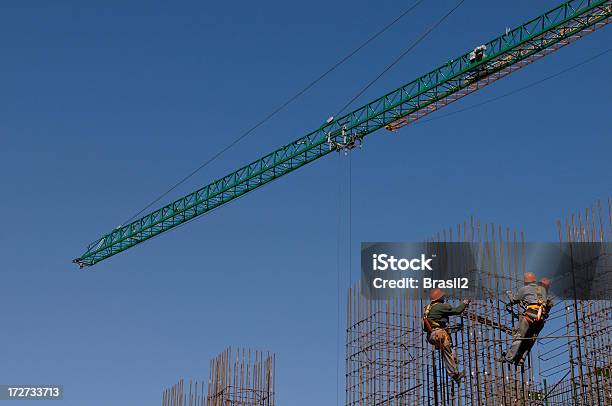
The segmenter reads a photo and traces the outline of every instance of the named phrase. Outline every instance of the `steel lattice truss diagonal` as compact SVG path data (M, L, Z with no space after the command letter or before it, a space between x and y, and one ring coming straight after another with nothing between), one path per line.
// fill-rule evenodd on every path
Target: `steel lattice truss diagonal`
M486 43L486 53L481 60L471 62L469 52L395 90L341 117L336 118L310 133L255 161L250 164L126 225L120 227L94 241L81 256L73 261L82 267L92 265L210 211L222 205L336 150L349 149L361 143L365 136L383 127L393 131L422 117L582 37L609 23L612 16L612 0L571 0Z

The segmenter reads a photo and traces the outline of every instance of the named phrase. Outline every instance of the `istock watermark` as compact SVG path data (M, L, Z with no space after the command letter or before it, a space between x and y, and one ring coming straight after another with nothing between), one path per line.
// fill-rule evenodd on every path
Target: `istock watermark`
M472 243L460 242L377 242L361 244L361 290L363 295L372 299L384 299L392 297L408 297L413 298L426 297L428 291L434 288L444 288L449 294L478 299L490 298L495 294L504 294L500 289L520 287L523 272L534 272L539 279L545 277L552 281L551 293L559 299L612 299L612 266L612 251L610 243L578 243L524 242L502 246L493 242ZM500 292L493 292L490 286L499 286ZM491 284L491 279L498 279L500 283ZM412 291L408 296L406 290Z
M421 254L420 258L414 258L410 259L404 258L396 258L392 255L384 254L372 254L373 259L372 264L373 270L379 270L383 271L388 269L395 270L406 270L410 269L415 271L422 270L432 270L431 263L434 258L427 258L425 254Z

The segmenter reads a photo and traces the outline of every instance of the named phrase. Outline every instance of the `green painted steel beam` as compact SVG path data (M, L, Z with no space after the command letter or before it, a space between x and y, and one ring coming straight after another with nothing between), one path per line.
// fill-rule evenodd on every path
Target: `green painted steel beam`
M341 117L336 118L304 136L241 168L171 203L111 232L100 237L89 245L84 253L73 261L82 267L92 265L128 249L166 231L195 218L334 151L353 147L361 142L365 136L383 127L408 119L412 121L479 88L478 83L503 76L592 31L610 22L612 14L612 0L571 0L486 43L486 54L480 61L470 61L470 51L401 87Z

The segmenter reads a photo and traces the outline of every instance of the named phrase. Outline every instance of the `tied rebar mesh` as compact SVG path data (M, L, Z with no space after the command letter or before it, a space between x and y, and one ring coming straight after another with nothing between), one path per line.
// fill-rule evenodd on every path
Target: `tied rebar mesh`
M171 387L163 391L162 400L162 406L274 406L274 377L275 355L267 352L252 351L243 349L235 350L228 348L214 359L210 361L210 377L207 385L190 380L188 392L183 379ZM207 387L206 392L203 386Z
M452 322L463 326L451 333L460 367L468 373L460 385L456 384L446 372L439 353L426 340L421 323L422 310L429 301L416 290L407 289L405 296L384 301L368 300L361 295L359 284L349 290L347 319L346 368L346 406L395 405L478 405L523 404L541 396L542 389L533 382L534 369L529 359L523 367L507 366L499 362L500 354L511 341L513 328L516 321L505 309L505 301L495 293L518 289L525 266L523 233L472 220L434 235L431 241L474 242L480 247L483 264L478 271L470 270L479 281L484 299L473 302L462 316L456 316ZM464 297L449 297L451 303L456 304ZM456 263L469 263L458 258Z
M567 300L563 302L564 308L560 315L565 323L564 329L567 339L553 350L567 360L560 367L568 378L564 384L552 392L551 396L557 403L550 404L597 405L612 405L612 345L610 338L612 323L612 302L603 298L609 298L612 287L612 263L609 252L604 252L600 257L597 265L596 282L590 296L592 300ZM610 242L612 231L612 200L608 199L607 208L598 200L595 205L568 217L558 223L559 241L564 242ZM590 249L590 244L574 244L575 250L572 254L572 272L594 272L594 263L581 261L592 253L582 251ZM567 292L570 297L572 292Z
M435 235L430 241L470 242L479 246L484 260L478 270L463 270L477 280L483 299L474 301L461 316L455 316L451 323L462 326L451 334L460 368L465 370L467 375L459 385L447 375L439 353L426 341L421 322L422 312L429 300L416 290L407 289L405 296L382 301L368 300L361 295L359 283L349 290L347 307L346 374L346 406L396 405L612 405L612 346L610 339L612 324L612 303L602 298L610 297L612 286L612 265L606 252L598 263L581 263L580 259L593 257L593 253L577 251L592 248L592 244L574 244L572 272L595 272L588 266L597 266L595 287L588 300L563 300L554 305L543 333L521 367L500 362L503 352L511 343L513 330L518 322L517 316L505 310L508 298L498 292L515 291L522 285L522 275L526 270L525 239L523 233L491 224L483 224L472 219ZM560 242L609 242L612 234L612 200L604 211L601 203L558 223ZM464 298L460 295L448 298L454 306ZM570 292L564 292L564 297L572 297ZM467 263L459 258L457 264Z

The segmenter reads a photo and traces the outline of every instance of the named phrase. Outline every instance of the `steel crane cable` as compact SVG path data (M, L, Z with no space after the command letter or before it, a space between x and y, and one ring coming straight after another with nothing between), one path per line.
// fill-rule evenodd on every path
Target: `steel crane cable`
M340 406L339 402L340 380L340 341L341 319L341 304L340 300L341 294L341 226L342 200L342 179L340 178L341 174L341 159L342 155L338 153L338 167L337 174L340 179L337 183L338 188L337 199L337 230L336 253L337 292L336 303L337 318L336 323L336 338L335 342L336 358L336 406Z
M141 210L122 223L125 224L130 222L196 174L201 170L213 162L248 136L254 131L304 94L310 89L373 41L388 30L425 0L417 0L415 3L394 19L345 56L339 60L328 69L283 103L273 110L263 118L236 138L226 146L209 158L187 175L174 184L166 191L160 195L148 204Z
M352 170L352 154L347 154L346 180L342 179L338 182L338 206L337 257L337 276L338 280L337 285L338 290L337 295L337 336L336 349L337 369L336 373L337 381L337 404L340 406L339 400L340 356L339 349L341 345L340 338L340 334L342 330L341 321L341 296L343 291L347 292L353 288L352 267ZM345 254L347 255L346 262L347 269L344 282L342 281L341 275L342 229L342 213L346 213L346 232L348 241L344 248L346 248ZM345 183L346 203L348 207L344 211L342 207L343 183ZM338 154L338 160L341 164L343 154ZM342 282L349 286L342 286ZM337 172L341 174L341 169ZM340 163L338 167L342 168Z
M463 4L465 0L460 0L457 4L428 29L394 60L387 66L372 80L368 83L351 99L338 111L334 117L338 117L358 98L369 88L374 84L418 45L445 20L451 15Z

